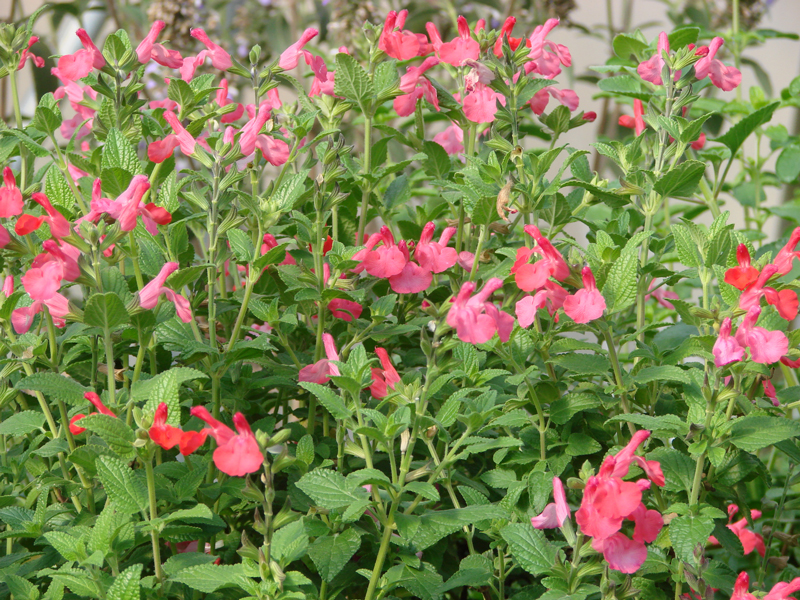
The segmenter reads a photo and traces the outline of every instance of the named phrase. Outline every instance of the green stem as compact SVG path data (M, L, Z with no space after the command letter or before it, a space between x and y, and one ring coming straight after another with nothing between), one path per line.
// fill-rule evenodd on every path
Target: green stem
M469 278L469 281L474 281L477 273L480 256L488 234L488 225L484 223L481 228L477 246L475 254L475 259L473 262L472 267Z
M616 384L620 389L621 404L625 414L631 414L631 409L625 388L621 372L621 368L614 341L607 322L603 322L600 326L607 344L608 349ZM629 431L632 435L636 433L635 427L632 422L628 422Z
M133 231L129 231L129 241L131 252L131 261L133 265L137 286L141 290L144 286L143 277L139 263L139 257L138 246Z
M367 215L369 208L369 204L371 193L371 184L365 180L362 198L356 244L364 245L364 234L367 222ZM371 144L372 122L372 116L365 116L364 147L362 174L365 175L370 172L371 166Z
M160 543L158 530L152 523L158 516L154 473L152 463L152 456L144 462L146 474L149 500L149 506L151 526L151 538L153 553L153 560L156 579L159 585L163 584L163 574L160 553Z
M466 211L463 198L459 206L458 225L456 243L456 251L457 253L461 252L464 234L466 215ZM471 122L468 129L467 148L466 155L470 157L472 156L474 152L477 124Z
M112 407L116 407L115 390L115 369L113 343L109 327L105 326L103 329L106 358L107 372L107 384L109 396L109 402Z
M248 275L245 286L245 290L241 306L227 347L229 353L237 340L244 320L246 316L249 302L252 294L254 284Z
M17 129L22 130L23 126L17 87L16 82L16 69L9 70L9 78L14 111L16 124ZM27 188L27 153L24 144L20 144L21 171L19 189L23 191Z

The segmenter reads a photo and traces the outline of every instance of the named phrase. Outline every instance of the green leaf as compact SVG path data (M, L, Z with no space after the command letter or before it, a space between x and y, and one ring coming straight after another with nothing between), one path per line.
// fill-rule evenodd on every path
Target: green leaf
M771 445L793 437L800 436L800 422L794 421L784 418L765 416L746 416L735 420L730 429L730 442L737 447L748 452L754 452Z
M436 569L428 563L423 562L420 569L414 568L406 564L398 565L389 570L385 576L389 582L401 587L409 591L413 597L423 600L440 600L442 597L441 587L442 589L443 579Z
M337 535L320 537L310 547L308 553L323 580L329 582L344 568L361 545L361 538L354 529L348 529Z
M230 247L238 262L243 263L247 263L251 261L254 255L254 247L250 238L247 233L239 229L234 228L228 231L226 235L230 243Z
M285 177L280 187L276 190L272 196L271 201L273 208L276 212L285 212L291 210L296 200L300 198L305 191L305 184L308 178L309 170L305 169L297 173Z
M312 382L300 382L300 386L313 394L318 398L320 402L330 413L336 420L346 419L350 417L351 413L346 406L342 399L328 387Z
M211 563L215 561L217 557L203 553L195 552L188 552L174 555L167 560L163 565L163 569L167 576L171 578L183 570L188 568Z
M366 115L370 114L370 101L376 93L367 73L354 57L340 52L335 59L337 76L334 83L334 93L358 104Z
M76 202L74 195L63 173L53 164L48 170L45 178L44 191L51 203L61 211L69 215L74 211Z
M112 168L119 168L133 175L144 173L136 152L131 143L118 129L113 128L108 131L105 145L103 148L101 162L101 169Z
M48 398L56 400L60 400L73 405L85 404L84 393L91 390L82 386L74 379L54 373L41 372L25 377L16 383L15 388L22 391L40 392Z
M700 30L698 27L682 26L670 33L668 37L670 47L673 52L692 43L696 43L698 39Z
M689 230L685 225L679 224L673 224L671 227L673 238L675 242L678 257L682 264L688 267L698 267L701 263L701 259L699 255L697 243L694 241Z
M232 565L223 565L206 564L189 567L181 570L170 578L170 581L184 584L205 594L211 594L222 587L244 583L244 572L242 564Z
M566 369L578 375L587 375L604 374L610 371L611 367L609 360L605 356L589 354L565 354L552 357L549 362Z
M785 183L792 183L800 174L800 146L792 145L783 149L776 162L776 173L779 179Z
M37 429L41 429L42 425L44 424L45 418L44 414L31 410L15 413L0 423L0 435L18 436L27 434Z
M748 136L760 126L770 121L774 112L780 104L780 102L774 102L752 113L738 122L723 135L713 141L721 143L727 147L731 152L731 160L735 155Z
M668 197L673 197L678 196L683 197L692 195L697 187L705 172L706 164L702 162L693 160L689 160L668 171L658 179L654 186L654 190L663 196Z
M410 542L418 551L426 549L445 537L460 529L465 525L473 524L480 521L507 518L507 513L500 505L487 505L480 506L471 506L458 509L452 509L429 512L416 519L418 526L410 537Z
M113 451L121 456L126 457L130 455L133 451L133 442L135 438L134 432L124 421L108 415L100 414L91 414L80 419L80 426L97 434L104 440Z
M566 424L574 415L586 410L590 410L601 406L601 402L598 396L591 393L577 392L573 392L559 398L550 405L550 417L553 422L560 425Z
M600 79L597 85L603 91L619 95L635 98L647 102L653 94L642 91L640 81L629 75L621 75Z
M633 377L635 382L644 385L656 381L666 381L684 383L688 385L692 383L692 379L689 373L685 370L675 366L654 366L644 368Z
M692 486L695 467L695 462L687 455L677 450L665 448L661 447L647 454L647 460L655 460L659 462L665 477L665 484L664 489L668 491L679 492L684 491L689 494Z
M315 453L313 438L312 435L304 435L299 441L295 453L296 459L303 462L307 465L311 465L314 461Z
M413 481L403 486L406 491L414 493L432 501L439 501L440 497L439 493L434 485L427 482L417 481Z
M114 582L107 592L107 600L139 600L140 596L140 582L143 564L136 564L129 567L115 578Z
M67 533L62 531L51 531L43 534L48 543L67 561L78 561L82 558L81 553L85 556L85 552L79 552L79 540ZM80 549L83 550L83 544L80 542Z
M445 180L451 169L451 159L443 147L436 142L430 141L423 142L423 150L428 157L422 164L426 173L436 179Z
M685 515L672 520L669 525L669 534L671 543L677 556L683 561L692 564L697 564L695 557L695 550L698 546L705 548L707 542L714 529L714 522L709 516Z
M146 510L148 505L147 490L143 480L135 476L132 469L125 462L110 456L101 456L96 461L98 475L111 502L121 511L132 513Z
M318 469L304 475L295 485L314 500L315 504L320 507L329 510L346 507L359 499L349 488L343 475L335 471Z
M108 292L103 294L96 294L90 297L86 304L84 311L84 322L88 325L111 330L129 321L129 316L122 301L114 292Z
M613 38L613 47L614 53L620 58L626 60L630 59L632 55L637 56L648 48L648 44L634 36L626 34L619 34Z
M725 550L727 552L734 556L741 557L743 556L743 546L736 534L728 528L726 520L722 519L717 519L714 526L713 535Z
M461 560L458 571L439 589L444 592L457 588L467 586L472 587L480 587L488 584L493 578L493 570L491 561L485 556L476 554L468 556Z
M181 425L180 420L181 413L179 392L181 384L190 381L208 377L203 373L195 369L183 367L174 367L148 380L138 381L132 391L133 398L138 401L147 398L147 401L143 407L144 412L154 413L161 402L167 404L168 410L167 424L178 427Z
M501 537L508 543L510 551L519 565L533 575L540 575L546 573L555 565L557 549L549 543L542 532L530 526L530 523L514 523L506 526L500 530Z
M272 557L283 565L287 565L292 562L299 559L305 555L309 545L308 535L306 534L304 525L302 519L293 522L281 528L274 534L272 544Z
M601 450L601 446L596 440L585 434L579 432L573 433L569 436L568 444L565 451L568 456L582 456L596 453Z
M602 293L606 301L608 315L622 311L632 305L636 299L638 281L637 277L638 263L638 256L633 252L623 252L617 261L613 263L603 286Z
M616 422L620 421L633 423L645 429L653 431L663 431L685 435L689 432L689 425L676 415L651 416L640 414L621 414L611 418L606 422Z

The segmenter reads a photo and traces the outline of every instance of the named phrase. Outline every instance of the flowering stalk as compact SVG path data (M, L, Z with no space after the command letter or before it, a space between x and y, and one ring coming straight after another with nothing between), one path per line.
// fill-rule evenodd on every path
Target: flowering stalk
M160 538L158 528L152 523L158 518L156 492L155 479L151 455L145 460L139 459L144 464L148 491L149 511L149 516L151 524L151 538L153 557L153 562L156 580L161 587L164 577L160 554Z

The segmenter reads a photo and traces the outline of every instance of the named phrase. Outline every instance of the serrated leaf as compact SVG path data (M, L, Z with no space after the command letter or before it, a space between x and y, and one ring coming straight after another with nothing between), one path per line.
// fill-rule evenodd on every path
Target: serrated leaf
M369 114L371 99L375 96L375 91L368 74L355 58L347 54L339 53L335 59L337 75L334 82L334 94L345 98L358 104L365 114Z
M645 429L653 431L665 431L682 435L686 435L689 430L689 426L681 417L674 415L653 416L640 414L621 414L611 418L606 422L615 422L620 421L633 423Z
M114 582L109 589L107 595L107 600L139 600L140 596L140 582L143 564L136 564L127 568L114 579Z
M602 290L603 295L606 301L608 315L622 311L632 305L636 300L638 281L637 277L638 263L638 258L634 252L624 252L612 266L609 272Z
M414 481L405 485L405 490L412 493L422 496L428 500L439 502L440 498L439 493L431 483L419 481Z
M611 365L609 361L605 356L588 354L575 354L565 354L552 357L549 362L562 367L578 375L604 374L610 371Z
M361 545L361 538L354 529L348 529L340 534L320 537L309 548L308 553L323 580L330 582L346 565Z
M0 435L16 436L25 435L37 429L41 428L45 420L44 414L31 410L14 414L0 423Z
M299 559L305 555L309 545L308 535L306 534L304 525L302 520L297 520L283 527L274 533L272 544L272 557L283 565L287 565L292 562Z
M709 516L685 515L672 520L669 525L669 534L671 543L678 558L687 563L696 564L695 550L699 545L704 548L714 529L714 522Z
M91 390L82 386L74 379L54 373L41 372L25 377L16 383L15 388L22 391L36 391L40 392L50 399L60 400L72 405L83 404L85 403L84 393Z
M300 382L300 386L312 393L331 414L336 419L346 419L350 417L351 413L341 398L328 387L312 382Z
M97 434L104 440L113 451L121 456L127 456L131 454L133 450L133 442L135 438L134 432L124 421L108 415L100 414L91 414L80 419L80 426Z
M119 510L134 513L146 510L148 503L147 490L142 480L136 477L132 469L125 462L110 456L101 456L96 461L98 475L110 500Z
M118 129L113 128L108 131L105 145L102 152L101 165L101 169L112 168L119 168L133 175L142 173L142 168L136 152L131 143ZM113 36L109 36L109 40Z
M549 543L542 532L524 523L514 523L506 526L500 530L501 537L508 543L510 551L519 565L533 575L540 575L547 572L555 565L557 549Z
M654 381L666 381L683 383L688 384L692 384L692 379L689 373L685 370L675 366L651 366L643 369L634 376L634 382L641 384L647 384Z
M443 538L460 529L465 525L473 524L480 521L507 518L507 512L500 506L487 504L479 506L470 506L457 509L440 510L427 513L418 518L419 525L415 530L409 541L419 551L428 548Z
M121 299L114 292L109 292L102 294L95 294L89 298L85 306L84 313L84 322L88 325L110 330L129 321L129 316Z
M735 420L730 429L730 442L737 447L747 452L754 452L771 445L800 435L800 423L789 419L769 416L746 416Z
M672 224L671 229L677 250L678 257L682 264L690 268L699 266L701 263L697 245L693 239L689 230L685 225L677 224Z
M331 510L348 506L359 499L349 488L343 475L337 472L322 469L318 469L304 475L295 485L311 498L319 507Z
M733 157L749 135L758 127L770 121L774 112L780 104L780 102L774 102L755 111L734 125L723 135L712 141L721 143L727 147L731 152L731 159Z
M654 185L654 190L665 197L673 197L678 196L683 197L692 195L696 189L705 172L706 164L702 162L693 160L689 160L680 164L662 175Z
M232 585L238 585L244 576L242 564L234 565L223 565L205 564L189 567L182 570L170 577L170 581L184 584L203 593L210 594L225 586Z

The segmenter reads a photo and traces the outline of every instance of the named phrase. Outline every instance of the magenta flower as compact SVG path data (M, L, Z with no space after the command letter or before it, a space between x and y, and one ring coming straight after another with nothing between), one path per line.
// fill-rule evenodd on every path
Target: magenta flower
M559 281L565 280L570 274L569 268L561 255L548 239L541 234L537 227L530 225L526 225L523 230L537 241L537 246L533 248L522 247L518 249L515 262L511 269L511 273L515 274L515 282L522 291L533 291L543 287L549 278L553 277ZM528 262L534 254L540 254L543 258L532 264Z
M131 231L135 229L138 217L141 216L143 224L149 233L156 236L158 232L158 225L166 225L171 222L172 216L167 210L152 203L145 205L142 201L143 196L150 188L150 184L146 175L136 175L132 179L127 188L116 200L101 197L101 182L99 178L94 181L90 213L80 219L85 219L96 223L104 214L119 222L122 231Z
M57 327L63 327L65 323L63 319L69 312L69 304L67 298L59 293L60 283L63 277L63 268L58 261L46 262L42 267L29 269L21 278L22 285L33 301L30 306L17 308L12 312L11 320L15 331L19 334L27 332L32 325L33 317L41 311L43 306L47 307Z
M502 342L508 341L514 324L514 319L508 314L500 310L488 300L492 293L502 287L503 283L500 278L491 278L480 291L473 296L476 287L474 282L467 282L462 285L461 289L455 298L452 306L447 315L447 322L457 333L460 340L467 343L478 344L488 342L497 332Z
M731 332L732 326L731 319L726 317L720 327L720 332L712 350L715 366L719 368L731 363L740 361L744 359L746 354L744 349L735 338L731 336Z
M597 288L594 276L589 266L585 266L582 270L582 279L584 288L577 291L575 294L567 296L564 300L563 306L565 313L577 323L587 323L601 317L606 307L606 303L604 298Z
M431 51L428 41L424 34L416 34L403 29L408 13L407 9L399 12L390 11L387 15L379 41L378 47L391 57L403 61L427 54Z
M719 60L715 58L715 56L720 47L724 44L724 40L720 37L714 37L708 48L708 53L695 63L695 74L698 80L701 80L708 76L713 84L724 91L730 91L736 88L741 82L741 72L733 66L726 66Z
M543 288L536 292L533 296L527 295L516 303L515 310L520 327L526 328L533 324L535 320L537 309L546 308L550 316L556 315L555 322L559 322L556 314L559 308L563 307L564 302L568 295L567 291L557 283L548 279L545 283Z
M377 399L381 399L387 396L390 389L394 389L395 385L401 378L392 363L388 353L383 347L376 347L374 352L378 355L382 368L371 368L372 378L372 383L369 388L373 397Z
M390 229L384 225L379 232L371 235L366 242L365 248L359 251L351 259L360 262L352 271L356 273L366 270L370 275L380 278L388 278L400 274L408 261L407 255L396 244ZM376 250L375 247L378 243L383 243Z
M618 122L620 126L633 129L637 137L642 134L642 133L646 127L643 117L644 113L643 105L640 99L635 99L633 103L634 109L634 116L624 115L620 116Z
M553 477L553 493L555 502L547 505L542 513L536 517L531 518L531 523L534 528L539 529L553 529L563 526L564 522L570 517L571 513L570 509L567 503L563 485L561 481L558 477Z
M770 331L755 325L761 313L761 306L755 305L749 309L735 335L735 339L740 346L750 349L751 360L763 364L770 364L778 361L788 350L788 339L782 331Z
M7 218L21 214L23 211L24 205L21 190L17 187L15 178L12 169L7 166L3 171L4 186L0 188L0 217Z
M250 117L250 119L240 130L239 144L242 152L245 156L249 156L254 153L258 136L261 130L269 119L271 110L273 106L271 101L267 99L261 102L255 115Z
M310 64L311 56L309 52L303 49L308 42L319 34L319 30L312 28L307 28L301 35L300 39L291 45L280 55L278 65L282 70L291 70L297 67L300 57L305 56L306 63Z
M780 582L774 585L770 592L763 597L762 600L791 600L791 596L800 589L800 576L789 582ZM742 571L737 578L731 600L757 600L757 597L749 592L749 577L747 572Z
M169 111L164 111L163 116L174 132L167 135L164 139L151 142L148 147L148 157L152 162L161 163L168 159L172 154L175 148L179 146L184 155L189 156L193 154L195 150L196 140L183 126L173 112Z
M337 365L332 361L338 361L339 357L333 337L327 333L322 336L325 352L327 357L304 367L299 372L298 382L311 382L319 384L325 384L330 380L330 376L340 376L340 372Z
M162 268L158 275L141 289L138 294L140 306L145 309L153 309L157 305L159 298L162 294L166 295L167 299L175 305L177 315L184 323L188 323L192 321L192 315L190 303L185 297L168 288L164 285L168 277L179 268L179 264L175 262L168 262Z
M663 85L662 74L665 64L663 57L663 52L669 54L670 50L668 35L662 31L659 35L657 50L655 54L649 59L639 64L637 68L638 73L642 79L656 85ZM676 82L681 75L679 71L674 74Z
M405 93L394 98L393 106L399 116L407 116L413 113L419 100L423 97L439 112L438 96L434 86L422 75L429 69L439 64L439 60L435 57L427 57L420 66L408 67L406 74L401 77L399 89Z

